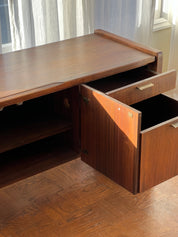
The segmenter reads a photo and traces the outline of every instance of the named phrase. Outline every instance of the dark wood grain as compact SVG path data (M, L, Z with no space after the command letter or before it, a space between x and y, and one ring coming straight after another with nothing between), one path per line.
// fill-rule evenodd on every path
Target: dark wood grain
M56 115L57 113L59 120L61 116L64 120L65 118L65 122L70 121L71 123L71 136L73 147L78 153L80 150L80 100L79 87L77 86L74 87L58 92L59 93L53 93L53 104L50 105L54 107L54 110Z
M160 183L178 174L178 148L177 144L178 138L178 130L171 125L178 121L178 101L163 95L159 95L154 97L138 103L133 105L132 106L142 112L142 125L141 138L140 173L140 192L144 191L151 187Z
M143 100L143 105L146 109L145 99L158 94L174 87L176 75L174 71L146 79L148 75L154 75L162 70L162 55L160 51L151 49L105 31L98 30L93 34L38 47L6 54L0 56L0 110L4 109L0 115L1 130L0 135L0 153L4 151L60 133L70 130L66 143L72 145L76 151L80 152L80 117L79 84L89 82L105 77L109 77L110 82L115 82L105 92L112 96L118 94L117 99L125 102L126 104L116 100L85 85L81 85L81 137L82 159L93 167L100 171L133 193L138 193L140 159L139 155L141 123L142 121L142 129L155 125L155 121L151 119L155 107L150 104L149 109L146 113L139 109L140 104L130 106L126 105ZM154 141L150 135L151 130L157 131L157 127L148 131L142 131L142 151L146 163L149 158L147 152L149 141ZM134 92L136 86L144 85L148 82L155 83L155 87L140 94ZM5 114L6 109L11 112L11 106L18 107L14 104L23 102L21 114L16 111ZM118 73L127 74L125 82L121 75L121 80L114 81ZM167 134L163 136L163 131L153 135L162 136L164 147ZM135 79L128 78L135 68ZM140 190L145 190L147 184L143 184ZM154 70L146 73L141 73L146 69ZM33 105L28 107L24 104L32 102ZM171 152L177 154L173 145ZM171 165L177 165L175 158ZM141 71L137 79L136 71ZM107 83L101 87L106 90ZM160 156L158 148L155 155ZM177 139L177 135L175 131L173 137ZM162 116L158 116L157 124ZM144 117L148 112L147 121ZM42 103L37 103L47 97ZM160 178L155 177L155 183ZM167 154L164 159L168 161ZM130 85L134 80L135 84ZM115 86L119 84L119 89ZM119 91L109 91L115 89ZM159 108L163 108L161 103ZM172 118L175 114L171 113ZM143 116L141 121L141 112ZM109 79L105 78L105 82Z
M139 146L138 148L139 140L139 134L141 123L140 112L137 111L111 98L106 95L84 85L81 88L81 140L82 160L103 173L132 192L137 192L138 172L138 159Z
M141 132L141 155L140 178L140 192L144 191L178 174L178 147L177 143L178 139L178 133L177 128L172 127L171 124L178 120L178 117L167 121L162 124L158 125L157 126Z
M81 123L80 118L80 98L79 87L77 86L70 89L69 88L70 94L69 100L70 104L70 109L72 125L72 145L75 151L79 153L80 153L81 147L81 142L80 144L81 139L81 135L80 126Z
M167 91L172 89L175 88L176 84L176 72L175 70L167 72L163 73L162 73L143 80L139 82L134 83L118 89L116 89L112 91L107 92L108 95L120 101L129 105L146 99ZM145 89L141 91L137 88L148 84L151 83L154 85L152 87Z
M47 94L61 90L86 82L106 76L131 69L151 63L155 61L155 57L145 52L145 53L133 48L106 38L96 34L91 34L89 35L80 37L59 42L23 50L6 54L0 55L0 89L0 107L1 107L38 97Z

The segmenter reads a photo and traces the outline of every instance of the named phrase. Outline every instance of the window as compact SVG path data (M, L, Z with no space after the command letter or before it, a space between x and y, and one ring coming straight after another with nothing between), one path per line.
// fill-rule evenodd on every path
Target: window
M171 27L171 23L170 25L168 17L169 1L171 0L156 0L155 7L154 22L153 31L161 30L166 28Z
M6 52L10 51L11 47L11 41L10 28L9 17L8 4L8 0L0 0L0 23L1 35L0 33L1 37L2 47L2 52Z
M163 18L167 19L168 17L168 0L156 0L155 7L155 19L162 18Z

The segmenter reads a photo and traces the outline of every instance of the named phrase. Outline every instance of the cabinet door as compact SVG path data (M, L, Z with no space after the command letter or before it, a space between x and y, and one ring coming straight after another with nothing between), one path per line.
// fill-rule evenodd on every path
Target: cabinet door
M139 138L141 123L141 113L138 111L86 85L81 85L81 138L82 160L84 161L130 191L134 193L138 192L138 176L139 154Z
M178 174L178 128L173 125L178 123L178 117L175 118L141 132L141 153L140 176L140 192L144 191Z

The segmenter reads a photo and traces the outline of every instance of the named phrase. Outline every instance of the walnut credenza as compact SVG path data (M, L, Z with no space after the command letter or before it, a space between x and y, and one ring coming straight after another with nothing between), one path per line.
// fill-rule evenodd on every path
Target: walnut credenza
M10 150L11 154L14 149L20 149L30 143L34 144L39 141L60 134L65 137L65 143L74 149L84 161L133 193L141 192L178 174L178 102L162 94L167 91L174 88L176 83L176 74L174 70L162 74L162 55L160 51L148 48L113 34L97 29L93 34L33 48L5 54L0 56L0 120L1 124L0 133L0 156L7 155Z

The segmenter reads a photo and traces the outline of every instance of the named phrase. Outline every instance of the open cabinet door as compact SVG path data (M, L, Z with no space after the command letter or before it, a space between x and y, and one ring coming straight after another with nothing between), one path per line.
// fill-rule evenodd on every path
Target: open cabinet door
M134 193L138 192L139 150L138 150L141 122L141 113L138 111L86 85L81 85L81 138L82 160L88 164L101 172L110 178L130 191Z

